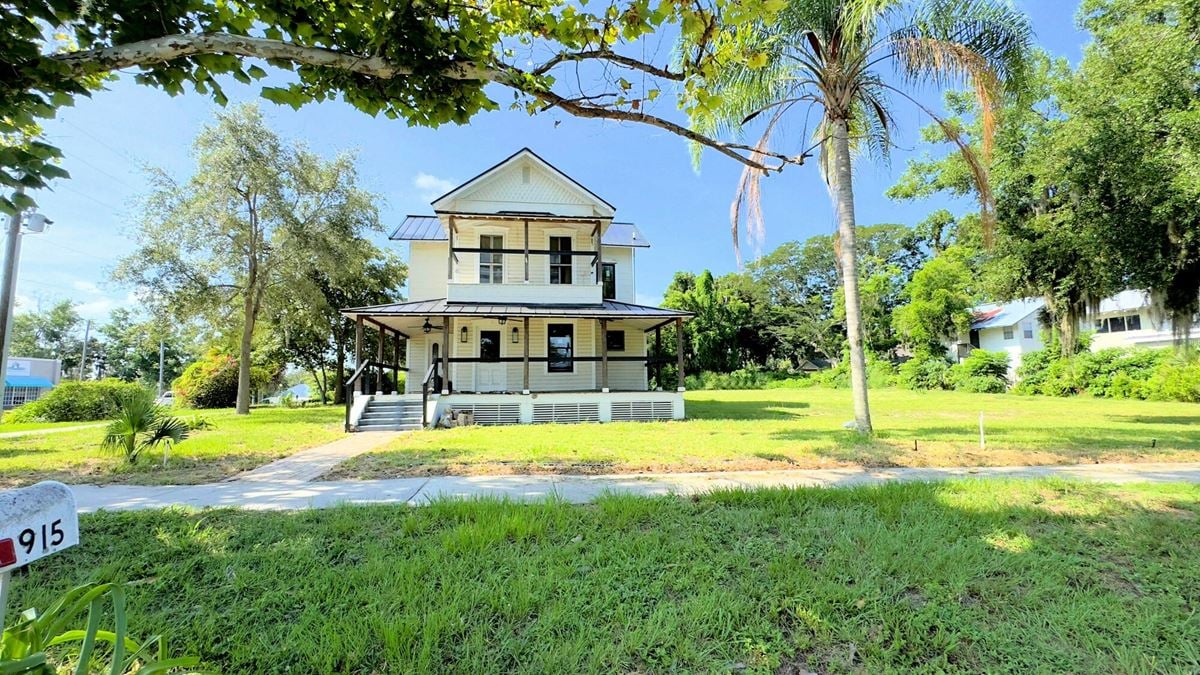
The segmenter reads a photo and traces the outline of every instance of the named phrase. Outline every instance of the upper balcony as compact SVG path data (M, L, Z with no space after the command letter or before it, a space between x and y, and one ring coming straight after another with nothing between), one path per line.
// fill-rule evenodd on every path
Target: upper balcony
M635 298L634 249L649 246L636 227L628 223L610 223L596 218L576 218L538 214L461 214L423 217L411 215L391 238L441 245L414 247L410 262L410 288L414 299L446 298L450 302L467 302L533 304L601 304L605 298L633 302Z
M533 303L538 304L600 304L603 299L604 267L601 263L603 252L601 230L608 222L594 219L555 218L494 214L484 218L448 218L447 277L447 302Z

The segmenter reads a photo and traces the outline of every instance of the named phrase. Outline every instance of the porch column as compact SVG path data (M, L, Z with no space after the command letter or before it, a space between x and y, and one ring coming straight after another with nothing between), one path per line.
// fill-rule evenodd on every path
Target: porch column
M522 394L530 394L529 348L529 331L530 321L528 316L523 319L523 329L524 333L523 340L523 385Z
M393 357L392 361L393 369L393 394L399 394L399 371L400 354L401 338L400 333L397 331L393 333Z
M595 235L596 239L595 276L597 285L602 285L603 281L602 279L603 261L603 250L601 228L601 224L597 222Z
M450 216L448 223L448 240L447 277L448 281L453 281L454 243L455 240L454 235L454 216Z
M442 389L441 393L444 395L449 395L449 352L452 345L450 341L451 332L450 328L451 318L447 315L443 321L442 369Z
M602 364L601 377L601 393L609 393L608 380L608 359L607 336L607 319L599 319L600 331Z
M382 325L377 326L378 337L376 355L377 364L375 369L377 377L375 390L377 395L382 395L384 392L384 346L386 335L385 330Z
M360 315L356 317L355 334L355 371L361 366L363 361L363 338L364 318ZM359 386L359 390L365 393L365 389L360 378Z
M682 328L683 322L682 318L676 318L675 323L677 339L677 370L678 376L677 391L681 392L685 391L684 351L683 329Z
M529 240L529 222L527 218L524 222L524 279L525 283L528 283L530 279L530 262L529 257L530 253ZM526 319L526 326L528 323L528 319ZM526 384L526 390L528 387L527 382Z
M655 361L654 365L656 384L656 389L662 391L662 344L661 325L655 328Z

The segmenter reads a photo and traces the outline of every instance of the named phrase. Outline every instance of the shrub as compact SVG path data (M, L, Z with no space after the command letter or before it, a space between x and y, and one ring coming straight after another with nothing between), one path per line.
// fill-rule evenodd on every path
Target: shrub
M106 379L97 381L64 381L39 399L25 404L10 412L7 419L12 422L30 422L35 421L58 422L103 420L111 417L116 413L123 397L146 392L141 385L113 379Z
M900 365L898 369L897 384L905 389L919 390L942 389L948 387L947 378L951 365L948 360L940 356L926 354L919 355Z
M765 387L769 378L763 371L755 369L740 369L729 373L723 373L707 371L685 377L685 385L690 390L722 390L745 389L757 389Z
M1200 402L1200 360L1196 353L1184 353L1163 361L1148 380L1143 391L1145 397L1157 400L1165 400L1191 402Z
M948 370L946 381L956 390L977 393L1004 393L1008 387L1007 376L1010 356L1004 352L994 352L977 349L971 352L968 357Z
M234 406L236 402L238 381L238 363L236 358L215 352L211 352L204 357L188 366L172 385L175 395L187 405L197 408L222 408ZM251 374L252 386L257 388L265 385L271 378L264 368L252 368Z
M163 462L165 467L169 449L187 437L189 429L188 424L182 420L167 414L166 409L156 403L149 392L143 391L123 396L117 413L107 429L101 445L103 449L122 454L130 464L134 464L143 452L163 446Z

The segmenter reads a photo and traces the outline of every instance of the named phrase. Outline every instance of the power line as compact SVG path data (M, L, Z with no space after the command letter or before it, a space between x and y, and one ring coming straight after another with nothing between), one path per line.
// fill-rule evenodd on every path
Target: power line
M131 155L125 150L119 149L102 140L98 137L85 129L67 119L63 118L62 122L82 133L98 144L129 161L139 166L145 163Z

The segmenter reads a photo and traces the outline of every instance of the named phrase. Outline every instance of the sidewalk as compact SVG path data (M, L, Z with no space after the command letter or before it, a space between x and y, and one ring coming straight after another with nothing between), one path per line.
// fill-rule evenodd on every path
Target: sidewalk
M107 423L87 423L83 424L61 427L57 427L6 432L0 432L0 439L25 436L50 434L68 432L91 428L103 427Z
M420 505L437 498L501 497L521 501L534 501L553 497L573 503L586 503L607 492L652 496L672 494L686 495L724 489L769 487L840 486L875 484L891 481L926 481L959 478L1060 478L1114 483L1137 482L1200 482L1200 463L1136 463L1022 467L848 469L585 476L562 475L454 476L381 480L316 482L236 480L222 483L190 486L72 486L80 512L173 507L233 507L257 510L285 510L328 507L340 504L382 503Z
M335 441L302 451L227 479L231 482L302 484L315 480L341 462L383 446L404 434L412 432L403 431L375 432L349 434Z

